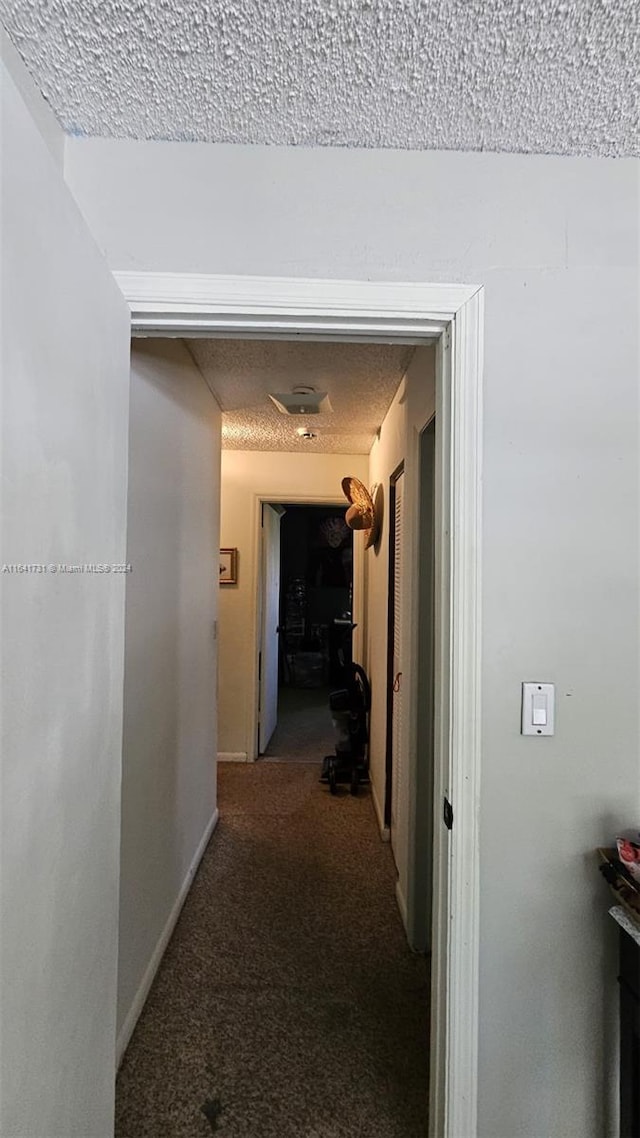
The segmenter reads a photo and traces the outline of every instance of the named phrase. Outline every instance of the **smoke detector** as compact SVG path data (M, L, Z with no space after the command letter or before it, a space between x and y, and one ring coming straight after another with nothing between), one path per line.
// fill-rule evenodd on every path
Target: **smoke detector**
M311 441L317 438L317 434L305 426L297 429L297 434L301 440L307 441Z
M317 391L313 388L300 386L287 393L269 393L269 397L282 414L291 415L312 415L322 413L328 413L332 411L328 393Z

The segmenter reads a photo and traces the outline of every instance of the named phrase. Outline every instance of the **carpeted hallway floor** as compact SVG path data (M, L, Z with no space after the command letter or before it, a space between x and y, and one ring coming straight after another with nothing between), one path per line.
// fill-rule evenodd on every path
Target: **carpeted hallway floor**
M395 873L389 848L380 843L368 794L332 798L318 780L318 763L269 763L222 766L219 787L220 822L209 846L118 1077L116 1138L196 1138L214 1133L223 1138L425 1138L427 1113L428 1027L427 962L408 950L394 900Z
M320 763L325 754L333 753L335 737L329 705L329 688L305 689L283 686L279 690L277 727L265 751L265 758L276 758L280 761L299 761L301 754Z

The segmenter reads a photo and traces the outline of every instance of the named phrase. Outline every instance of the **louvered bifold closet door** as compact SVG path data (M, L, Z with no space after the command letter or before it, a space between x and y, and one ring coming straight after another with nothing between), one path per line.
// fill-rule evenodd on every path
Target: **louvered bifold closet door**
M396 861L398 857L398 836L399 807L404 784L404 772L402 750L403 696L402 656L401 648L403 617L403 558L404 474L400 474L395 484L394 537L394 546L393 647L392 773L390 838Z

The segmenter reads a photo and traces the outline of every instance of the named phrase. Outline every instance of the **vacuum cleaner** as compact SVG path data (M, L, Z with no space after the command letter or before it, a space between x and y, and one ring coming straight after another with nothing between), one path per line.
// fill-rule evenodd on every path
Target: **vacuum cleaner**
M363 668L356 663L348 662L343 666L343 686L329 694L329 703L334 729L336 733L335 754L324 757L320 781L328 784L332 795L338 794L338 783L349 783L351 795L357 795L360 783L368 782L368 721L371 704L371 691L369 681Z

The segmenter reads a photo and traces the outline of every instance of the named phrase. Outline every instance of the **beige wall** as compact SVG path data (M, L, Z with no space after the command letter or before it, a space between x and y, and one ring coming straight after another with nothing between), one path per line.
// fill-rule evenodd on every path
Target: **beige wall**
M251 759L255 757L257 573L258 539L258 499L328 501L342 499L341 478L349 474L368 480L368 455L330 455L234 451L222 451L221 546L238 548L238 585L220 588L219 752ZM354 602L358 605L357 590L354 586Z
M122 820L118 1005L118 1049L120 1053L133 1029L162 948L216 815L216 686L217 552L219 543L220 409L183 344L176 340L134 341L131 364L127 557L133 569L127 577L122 791Z
M367 552L367 657L372 687L370 755L372 790L379 823L382 827L385 795L387 687L387 638L389 559L389 479L402 461L405 467L403 556L404 620L401 633L404 691L404 730L398 774L397 826L394 845L399 877L398 898L401 911L405 920L408 881L409 775L415 736L411 731L410 691L413 679L409 660L415 655L415 575L412 571L416 557L415 539L417 530L418 500L418 434L435 412L435 350L431 347L416 349L409 368L389 410L370 455L369 482L382 484L384 505L381 537L376 547Z

